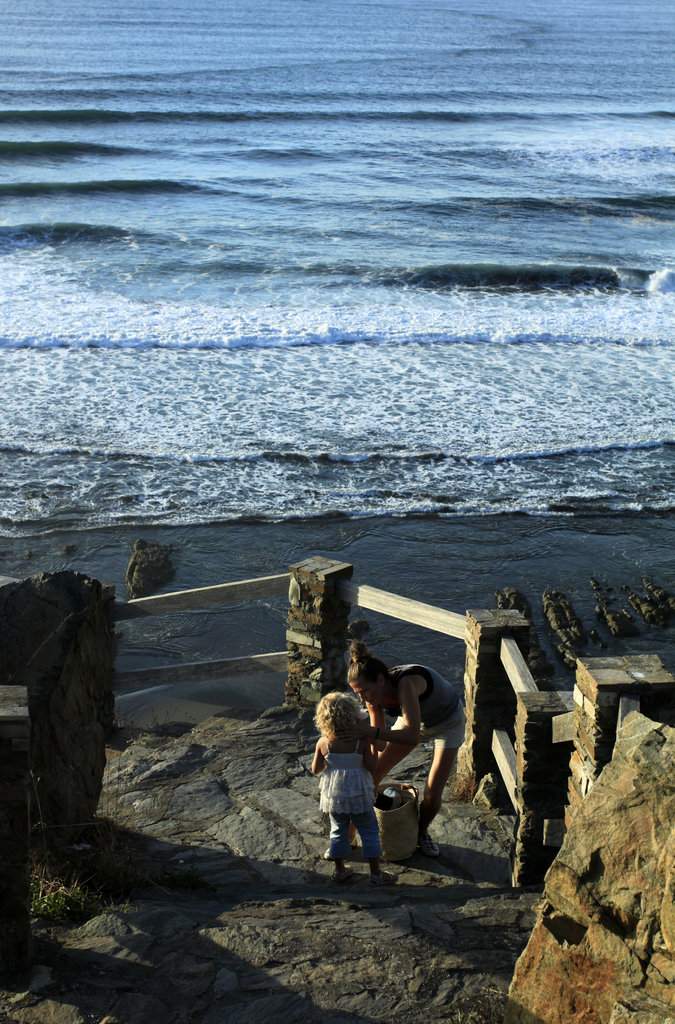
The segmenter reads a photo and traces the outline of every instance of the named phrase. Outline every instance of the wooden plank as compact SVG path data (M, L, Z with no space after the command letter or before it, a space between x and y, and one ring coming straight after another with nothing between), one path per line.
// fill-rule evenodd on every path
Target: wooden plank
M619 706L617 720L617 732L620 730L627 715L634 711L640 711L640 696L632 696L622 695L619 700Z
M287 650L250 656L194 663L187 663L142 670L116 673L113 678L113 690L116 695L120 696L156 686L178 683L204 681L211 679L227 678L236 675L247 675L262 672L287 672L288 659Z
M565 820L561 819L545 819L543 825L543 846L554 847L560 848L563 842L566 830Z
M516 693L539 692L536 684L524 659L516 641L513 637L505 637L502 641L500 651L500 658L513 688Z
M465 640L466 616L371 587L358 585L346 580L339 580L336 584L336 593L339 598L354 605L370 609L400 620L425 627L444 634Z
M557 743L574 741L574 723L575 713L572 711L554 717L552 720L552 742Z
M519 810L517 798L517 773L516 754L507 732L503 730L493 730L492 750L513 806L515 810Z
M115 612L115 619L133 618L139 615L172 613L186 610L199 609L287 593L290 579L289 572L276 575L256 578L212 586L138 598L116 605Z

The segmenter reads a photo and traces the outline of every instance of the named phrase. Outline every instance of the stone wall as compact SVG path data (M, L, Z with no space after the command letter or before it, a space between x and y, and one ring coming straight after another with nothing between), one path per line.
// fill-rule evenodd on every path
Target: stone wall
M111 687L115 646L106 608L109 596L98 582L70 571L53 574L41 573L27 580L6 582L0 589L0 771L3 783L0 792L0 962L5 970L25 969L30 958L30 857L31 823L38 842L57 848L75 837L83 823L92 820L98 804L105 762L105 736L112 724L114 700Z
M25 970L29 964L31 955L30 896L29 753L30 725L27 688L19 686L0 686L0 819L0 969L13 972Z
M32 800L31 820L39 822L49 843L67 841L77 824L91 820L98 804L105 761L105 734L112 724L114 704L112 685L114 642L106 611L106 596L100 583L76 572L51 573L43 573L0 588L0 682L27 687L31 725L30 750Z
M563 845L547 874L536 926L514 972L504 1024L611 1024L635 1019L655 1024L675 1017L675 729L634 712L628 716L619 734L612 757L573 814Z
M335 586L337 580L351 578L354 566L316 556L290 567L288 630L286 635L288 655L288 679L286 687L286 702L313 707L325 693L346 688L346 666L345 659L348 620L350 605L336 597Z
M624 697L636 698L641 712L656 721L675 726L675 678L666 670L657 655L629 655L621 657L587 658L577 660L576 681L574 691L574 751L571 758L566 818L568 823L575 810L584 800L605 766L611 759L615 741L620 699Z

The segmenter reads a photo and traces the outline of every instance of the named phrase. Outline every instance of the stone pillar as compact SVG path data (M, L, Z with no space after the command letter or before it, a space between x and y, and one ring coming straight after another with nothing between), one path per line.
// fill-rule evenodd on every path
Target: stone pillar
M517 694L517 712L515 721L518 813L512 869L512 884L520 886L540 883L557 853L557 848L544 845L544 822L548 819L563 821L565 810L569 769L569 745L552 742L552 718L567 712L567 706L561 696L554 692L528 693Z
M14 973L26 970L30 966L32 947L30 921L30 829L29 751L30 725L27 687L0 685L0 807L0 971Z
M624 696L640 698L640 712L655 721L675 726L675 679L663 666L657 655L628 655L619 657L589 658L577 661L576 682L574 690L574 750L570 762L570 775L568 789L568 805L565 816L568 825L576 809L582 802L604 767L611 760L615 742L620 698Z
M335 587L337 580L351 578L353 565L316 556L290 567L288 630L286 635L288 655L288 678L286 688L286 701L290 703L313 707L325 693L346 688L346 673L345 654L347 643L347 628L350 605L336 596Z
M459 768L462 774L474 774L478 783L489 772L494 770L494 758L492 752L492 735L494 729L504 729L513 737L516 701L514 692L500 658L501 641L506 636L513 636L526 660L529 650L529 621L518 612L510 609L493 610L467 610L465 677L466 729L464 745L461 750Z

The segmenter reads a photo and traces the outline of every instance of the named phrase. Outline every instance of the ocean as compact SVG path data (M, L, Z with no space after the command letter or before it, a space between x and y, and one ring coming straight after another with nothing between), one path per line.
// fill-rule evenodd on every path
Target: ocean
M121 0L113 5L99 0L27 1L0 5L4 55L0 72L0 346L3 414L0 420L0 572L15 575L73 567L124 588L124 569L136 536L167 541L176 547L176 589L284 571L290 562L319 552L354 561L357 580L451 608L494 607L494 588L518 584L534 603L545 585L563 589L592 620L591 574L636 588L644 572L671 590L675 587L675 336L673 17L667 0L572 0L564 5L478 0L462 8L443 0L229 0ZM119 654L132 666L221 655L225 633L230 653L282 649L284 608L271 603L256 626L190 617L128 629ZM381 624L375 639L409 656L413 632ZM665 637L647 632L635 650L662 651ZM420 640L419 659L446 655L427 638Z
M479 0L464 9L440 0L222 2L69 0L56 6L27 0L3 7L0 83L0 351L3 368L3 415L0 424L0 531L8 538L61 529L372 516L671 512L675 490L673 176L675 156L672 92L675 24L667 1L587 0L560 5Z

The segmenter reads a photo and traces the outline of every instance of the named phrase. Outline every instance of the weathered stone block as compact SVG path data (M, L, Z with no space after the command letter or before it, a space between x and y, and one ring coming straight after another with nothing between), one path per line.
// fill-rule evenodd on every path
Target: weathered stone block
M618 1003L629 1004L634 993L663 996L672 986L665 984L664 963L673 962L675 930L675 730L634 713L628 717L618 737L614 754L584 800L566 810L568 830L561 849L546 876L545 899L528 945L518 962L512 983L505 1024L557 1024L561 1021L582 1021L586 1024L609 1024Z

